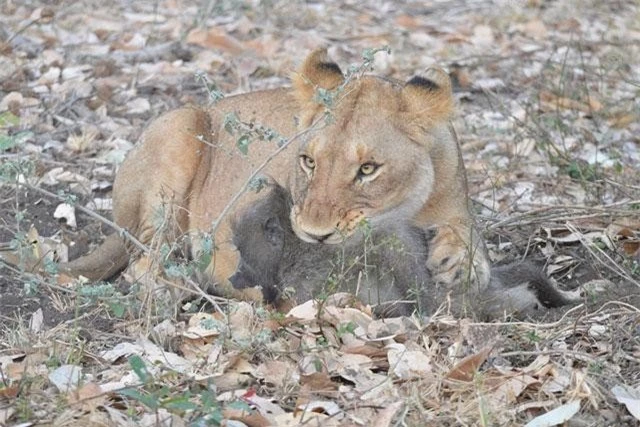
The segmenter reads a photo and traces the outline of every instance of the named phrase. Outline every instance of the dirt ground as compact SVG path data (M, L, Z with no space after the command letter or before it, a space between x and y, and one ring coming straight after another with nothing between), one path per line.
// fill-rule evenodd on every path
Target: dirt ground
M566 425L638 425L640 410L640 88L640 7L634 1L451 1L447 2L155 1L6 1L0 7L0 252L15 255L17 247L50 263L79 256L99 244L112 230L100 217L110 219L110 197L115 171L146 125L161 113L184 104L208 105L212 92L230 94L288 85L288 76L310 50L323 44L342 67L362 62L362 51L389 45L391 54L375 54L374 73L405 80L435 64L445 67L452 77L458 110L454 124L461 140L474 211L495 264L526 258L537 261L564 290L601 283L607 291L587 294L582 306L542 311L526 322L483 324L439 314L425 324L403 323L391 343L357 336L365 350L354 356L343 325L355 323L370 331L377 327L345 308L336 309L341 322L316 325L314 316L300 327L258 307L215 300L219 311L195 302L155 306L126 275L101 283L81 283L51 274L35 274L0 260L0 425L30 422L57 425L126 425L217 425L231 419L238 425L299 425L301 414L315 414L322 425L417 425L522 425L556 408L571 412ZM82 368L81 381L65 389L52 375L68 365ZM193 331L208 321L218 332ZM307 369L319 360L326 366L315 373ZM401 371L404 364L429 369ZM454 378L462 370L471 377ZM374 385L387 379L383 390Z

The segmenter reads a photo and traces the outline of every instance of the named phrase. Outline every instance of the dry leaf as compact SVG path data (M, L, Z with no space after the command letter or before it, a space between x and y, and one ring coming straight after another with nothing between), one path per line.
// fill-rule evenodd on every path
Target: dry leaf
M520 27L520 30L525 34L535 40L541 40L547 38L547 29L543 21L539 19L533 19Z
M289 383L295 383L299 381L300 377L296 367L293 363L279 360L267 360L256 369L255 375L259 378L263 379L265 382L279 387Z
M80 383L82 375L82 370L80 366L74 365L62 365L49 374L48 378L58 389L61 393L67 393L77 388Z
M456 364L446 376L446 378L454 380L468 382L472 381L478 369L486 360L492 349L491 347L485 347L477 353L466 357Z
M300 383L302 385L301 396L311 393L318 394L334 393L338 388L338 384L332 381L328 374L325 372L318 372L301 376Z
M111 50L136 51L142 49L145 47L147 41L145 36L137 32L135 33L126 33L121 36L111 44Z
M43 324L44 324L44 316L42 308L38 308L32 315L29 321L29 328L33 333L37 333L41 332Z
M250 340L253 334L254 311L252 305L246 302L240 302L234 306L228 316L228 325L232 338L238 342Z
M549 427L561 424L571 419L580 409L580 400L577 400L563 405L535 418L524 426L526 427Z
M473 34L471 38L471 42L475 45L479 47L487 47L493 44L495 41L493 30L490 26L486 25L479 25L473 28Z
M269 420L259 413L255 411L249 412L244 411L240 409L230 408L226 408L221 412L226 419L239 421L243 423L249 427L265 427L272 426L272 424Z
M181 334L186 338L195 339L218 336L222 333L226 333L227 325L221 320L219 315L201 312L199 312L190 317L187 330Z
M615 385L611 390L612 393L620 403L624 404L628 411L638 420L640 420L640 392L635 389L625 385Z
M544 90L539 93L540 103L543 111L554 111L558 109L576 110L585 113L599 112L603 108L602 104L593 97L589 98L587 102L584 102L560 96Z
M245 49L240 42L233 37L227 34L222 28L213 27L208 29L196 28L189 32L186 39L187 42L211 49L219 49L234 54L239 54Z
M539 383L539 380L529 375L517 375L515 376L507 377L503 378L500 385L496 388L492 388L490 394L489 392L488 397L492 402L494 407L505 407L505 405L511 404L517 401L519 397L526 388L533 384Z
M4 385L4 383L0 389L0 397L9 400L13 399L17 396L20 389L20 388L19 384L11 385ZM0 416L0 423L2 423L2 419Z
M387 346L388 352L388 358L391 372L399 378L404 379L419 378L431 373L431 360L423 351L408 350L403 344L395 343Z
M280 427L298 427L302 425L329 427L336 427L340 425L339 421L332 418L324 414L303 412L302 410L294 413L285 413L273 417L273 423L272 425Z
M77 225L75 214L75 207L72 205L66 203L62 203L57 206L54 212L53 217L57 219L64 219L67 225L74 229L78 226Z
M309 300L292 308L285 316L308 321L316 319L318 311L318 306L314 300Z
M304 404L298 405L297 409L308 413L325 414L337 420L342 419L342 410L335 402L331 401L311 401Z
M107 396L99 385L93 382L89 382L79 388L68 393L67 397L70 404L81 403L83 410L92 411L103 404L106 400Z
M145 98L135 98L127 103L127 113L133 116L139 115L143 115L151 110L151 105L149 101Z
M395 18L395 22L398 26L413 30L421 27L422 25L421 21L414 16L410 15L402 14L404 15L399 15Z
M400 409L405 405L405 401L398 401L388 405L381 411L378 414L372 425L374 427L387 427L392 425L393 418Z
M273 417L285 413L284 409L279 406L276 401L258 396L253 389L249 389L245 394L241 396L241 399L252 405L263 416L271 419Z

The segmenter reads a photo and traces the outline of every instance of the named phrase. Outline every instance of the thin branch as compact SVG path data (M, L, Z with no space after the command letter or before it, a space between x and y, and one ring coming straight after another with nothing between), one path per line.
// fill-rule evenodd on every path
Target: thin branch
M151 249L140 241L127 230L119 226L114 222L95 212L78 204L73 206L85 214L109 226L110 227L123 237L130 241L145 254L151 254ZM21 182L17 185L27 188L63 202L68 202L64 197L25 182Z

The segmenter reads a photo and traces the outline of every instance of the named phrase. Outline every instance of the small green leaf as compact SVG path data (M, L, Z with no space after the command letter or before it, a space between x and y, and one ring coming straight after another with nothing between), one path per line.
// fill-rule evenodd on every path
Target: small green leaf
M20 118L11 112L7 111L0 114L0 128L17 126L20 122Z
M119 394L123 396L128 397L137 401L141 403L149 408L154 410L159 408L159 404L156 396L152 395L142 394L138 390L134 389L126 389L119 391Z
M148 371L144 362L140 356L136 355L132 355L128 360L130 365L140 380L145 383L149 381L151 377Z
M0 132L0 151L5 151L15 147L26 142L29 138L33 136L33 132L26 131L22 132L19 132L15 134L10 136Z
M0 134L0 151L5 151L17 146L17 142L14 138L4 134Z
M123 318L126 310L126 306L124 304L116 302L112 302L108 304L111 312L115 317L119 318Z
M204 273L211 263L213 258L213 254L209 251L210 252L202 252L197 258L196 262L196 266L197 270Z
M190 396L182 396L166 400L162 402L162 406L167 409L171 409L175 410L184 411L196 410L199 406L189 400Z
M237 146L240 151L243 155L247 155L250 142L250 138L248 134L243 134L238 138L237 142Z
M223 126L226 131L230 134L233 134L239 122L239 118L238 117L235 113L232 112L225 115Z

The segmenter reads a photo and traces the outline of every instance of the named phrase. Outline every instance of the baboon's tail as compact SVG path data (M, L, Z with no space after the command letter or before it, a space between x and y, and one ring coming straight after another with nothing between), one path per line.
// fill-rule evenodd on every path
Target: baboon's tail
M485 296L484 307L485 314L489 317L494 318L500 317L503 313L514 313L518 315L526 315L543 307L548 308L558 307L578 302L580 301L580 291L570 292L558 289L554 281L547 276L542 268L530 262L522 262L491 268L491 280Z

